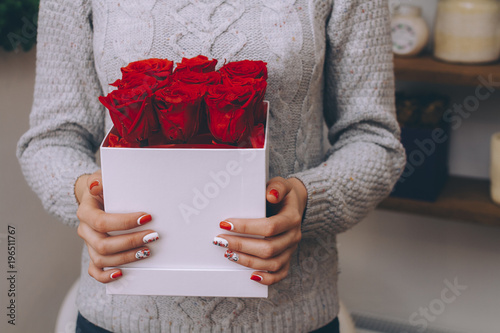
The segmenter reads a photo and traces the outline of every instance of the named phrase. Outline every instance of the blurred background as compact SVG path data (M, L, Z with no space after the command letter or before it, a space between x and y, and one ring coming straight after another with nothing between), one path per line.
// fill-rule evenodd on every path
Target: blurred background
M391 198L359 225L338 237L340 260L340 295L362 332L464 332L487 333L498 332L500 304L500 213L489 197L490 159L490 140L493 133L500 131L500 93L498 88L455 129L449 129L449 146L445 152L447 168L444 185L436 189L436 198L422 202L411 199ZM8 280L5 272L0 281L0 304L2 309L1 332L53 332L58 311L64 296L79 274L82 243L75 230L65 226L44 212L38 199L28 187L21 173L15 154L16 142L28 128L35 73L35 48L28 51L7 52L0 49L0 182L1 242L0 267L7 272L6 248L8 224L16 229L17 263L16 326L8 325L6 315ZM448 105L463 104L467 96L475 96L478 84L477 75L490 72L498 77L500 65L452 67L458 77L468 71L468 82L453 82L440 76L444 66L431 59L434 75L421 76L416 68L420 63L408 61L397 63L397 89L407 95L426 96L430 94L446 95ZM437 0L405 1L391 1L391 5L412 4L422 8L422 16L430 29L430 38L423 52L432 52ZM450 285L457 284L463 288L450 295ZM430 156L425 162L435 163ZM431 165L431 170L440 167Z

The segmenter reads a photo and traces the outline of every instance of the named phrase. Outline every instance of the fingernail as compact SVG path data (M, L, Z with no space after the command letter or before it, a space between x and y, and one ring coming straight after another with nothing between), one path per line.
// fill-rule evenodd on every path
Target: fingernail
M239 260L239 258L238 254L233 252L234 251L228 250L227 250L224 256L229 260L235 261L235 262Z
M152 232L154 233L147 234L147 235L143 237L143 242L146 244L153 242L159 239L159 236L157 232Z
M220 221L220 228L231 231L234 230L234 225L230 222L226 221L222 221L221 223Z
M145 214L138 218L137 223L139 225L143 225L151 221L152 220L152 216L149 214Z
M213 244L219 246L228 248L228 242L227 240L220 237L214 237L213 242Z
M254 274L253 274L250 279L255 281L259 282L263 280L262 276Z
M137 251L135 255L136 259L141 259L149 257L151 255L151 251L148 249L143 249L138 251Z
M113 272L110 276L110 278L114 280L122 276L123 275L121 271L115 271L117 272Z
M89 188L91 191L93 187L94 189L94 187L99 185L101 183L97 180L96 180L90 184Z
M269 193L278 199L279 197L279 192L275 189L271 189Z

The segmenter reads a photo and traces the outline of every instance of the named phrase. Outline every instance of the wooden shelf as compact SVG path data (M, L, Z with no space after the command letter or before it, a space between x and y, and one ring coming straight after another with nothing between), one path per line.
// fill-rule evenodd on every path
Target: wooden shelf
M478 77L481 76L487 80L491 73L493 82L500 82L500 63L485 65L463 65L451 64L439 61L428 55L412 58L405 58L395 57L394 63L396 79L406 81L418 81L432 83L463 85L471 85L475 86L479 84Z
M467 221L485 225L500 226L500 206L495 205L490 198L490 182L487 180L482 180L458 177L450 177L441 194L436 202L429 202L390 197L383 201L378 208L395 211L429 216Z

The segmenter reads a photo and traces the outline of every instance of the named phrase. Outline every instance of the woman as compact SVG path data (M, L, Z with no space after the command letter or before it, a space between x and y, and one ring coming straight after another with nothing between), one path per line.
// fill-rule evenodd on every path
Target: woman
M388 6L384 0L268 0L264 1L126 0L42 0L40 6L35 95L30 129L19 141L18 156L27 180L49 211L69 225L78 226L78 233L85 242L82 258L82 272L77 303L81 316L76 331L153 332L187 331L308 332L322 328L330 333L338 329L337 258L334 236L356 224L388 194L403 168L405 160L394 112L394 86ZM120 277L121 270L103 271L103 267L139 260L135 254L146 247L141 239L155 230L136 232L126 236L108 236L110 230L131 229L150 220L146 211L129 214L107 214L102 209L102 184L94 155L111 122L97 96L107 94L120 73L120 68L135 60L149 58L167 58L176 62L200 54L229 61L250 59L267 61L269 74L266 99L270 100L270 173L272 178L267 187L266 199L278 212L269 218L255 220L231 219L235 231L266 236L259 240L235 236L227 237L229 248L241 257L237 263L256 269L248 278L270 286L268 299L105 295L105 285ZM328 128L329 150L324 153L323 130L325 122Z

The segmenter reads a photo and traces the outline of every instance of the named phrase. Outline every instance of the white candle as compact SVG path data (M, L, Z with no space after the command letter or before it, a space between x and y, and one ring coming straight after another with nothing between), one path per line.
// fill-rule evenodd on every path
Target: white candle
M492 199L495 203L500 205L500 131L492 135L491 142L491 164L490 168L491 186L491 195Z

